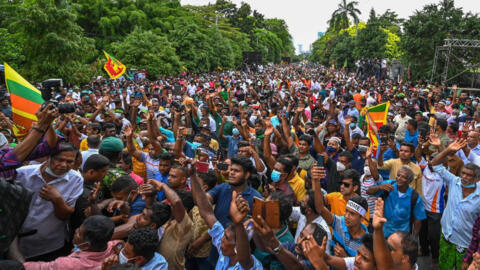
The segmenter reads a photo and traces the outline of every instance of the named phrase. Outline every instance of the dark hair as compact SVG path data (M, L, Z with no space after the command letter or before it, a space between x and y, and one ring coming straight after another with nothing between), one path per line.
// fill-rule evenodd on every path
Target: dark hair
M192 192L181 189L177 190L176 191L177 195L179 196L186 211L186 212L190 212L190 211L195 205Z
M370 145L370 141L369 137L365 136L360 136L359 140L368 140L369 142ZM359 135L361 134L355 133Z
M203 183L207 185L209 190L215 187L217 182L217 176L214 170L209 170L208 173L198 173L198 177L199 177L202 179Z
M417 121L413 119L410 119L406 122L409 124L413 126L415 128L413 129L417 129Z
M174 155L172 153L168 153L168 152L166 153L161 153L159 156L159 160L162 161L162 160L164 161L168 161L173 162L174 160Z
M363 197L359 196L354 196L349 199L350 200L356 203L365 209L368 214L368 204L367 200Z
M60 142L59 147L59 151L54 154L52 154L52 158L53 157L57 156L63 152L75 152L76 154L78 153L78 149L72 144L65 142Z
M280 213L280 223L282 224L286 224L292 212L293 203L290 196L289 196L279 191L277 191L270 194L270 199L273 200L277 200L279 201Z
M351 135L353 141L354 140L360 140L362 138L361 134L357 133L355 133Z
M102 128L101 127L100 123L94 122L93 123L89 123L88 126L92 129L98 131L96 132L100 132Z
M176 169L182 172L182 176L186 178L188 177L188 172L186 167L183 167L179 165L174 165L170 168L172 169Z
M448 122L444 119L437 119L436 124L443 130L441 131L445 131L446 130L448 126Z
M322 245L323 239L325 237L327 237L327 233L319 224L315 223L312 223L306 226L314 226L314 231L312 235L315 240L316 241L318 245Z
M105 131L110 128L115 128L115 125L112 123L105 123L103 126L103 131Z
M171 217L172 211L171 212L171 207L167 204L163 202L155 202L151 205L146 207L146 209L148 209L152 211L152 213L151 218L152 222L156 224L156 228L158 228L164 225Z
M362 244L372 253L374 252L373 249L373 238L371 234L367 233L363 235L360 240L361 240Z
M101 142L101 139L99 135L93 134L95 135L89 135L87 138L87 143L89 148L98 148Z
M282 157L276 160L276 161L284 166L283 172L290 173L292 170L293 166L292 161L284 157Z
M127 175L123 175L119 177L118 177L113 183L110 189L111 193L126 192L130 192L138 187L137 183L135 181L131 176Z
M403 253L409 256L409 261L412 267L416 263L418 255L418 243L416 239L413 235L408 232L404 231L397 231L396 234L400 236L402 240L401 241L402 249Z
M384 125L382 126L378 129L379 134L380 133L389 134L391 133L391 130L389 126L388 125Z
M98 154L93 154L89 156L85 162L83 168L83 172L87 172L90 170L99 170L109 166L110 162L105 156Z
M360 189L360 175L356 170L352 169L346 169L341 176L341 180L348 179L352 179L352 182L353 186L357 185Z
M457 132L459 129L459 125L455 122L453 122L449 124L449 126L452 130L453 132Z
M348 162L352 162L353 158L353 156L351 152L344 150L346 151L341 152L339 155L339 157L343 157L342 156L347 158Z
M309 146L312 145L313 140L311 136L309 135L304 134L302 135L297 139L300 141L305 141Z
M98 153L106 157L110 160L111 163L116 163L120 158L120 156L121 152L107 151L103 150L105 149L100 149Z
M410 152L413 153L415 152L415 147L412 143L406 142L402 142L400 146L406 146L410 148Z
M133 165L132 156L127 152L122 152L122 156L121 158L125 164L127 164L131 169Z
M286 154L281 157L288 159L286 160L290 160L290 161L292 165L292 167L298 167L299 161L298 157L296 155L292 154Z
M250 143L246 141L239 141L238 144L238 149L243 147L247 147L250 146Z
M251 160L249 158L241 156L239 156L231 158L231 162L232 166L234 164L238 165L242 167L244 171L244 173L252 173L254 170L253 164Z
M103 251L108 247L108 242L111 238L115 229L115 225L113 221L109 218L105 216L99 215L93 215L95 216L88 217L82 224L84 228L83 237L84 240L89 243L93 251Z
M152 229L148 227L140 228L135 229L129 233L127 242L133 246L133 250L136 256L142 256L148 261L153 258L157 248L159 240L157 231Z

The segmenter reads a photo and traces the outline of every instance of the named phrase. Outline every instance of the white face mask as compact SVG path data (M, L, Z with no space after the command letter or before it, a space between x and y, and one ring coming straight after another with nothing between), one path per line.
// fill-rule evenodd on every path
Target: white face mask
M364 167L364 175L367 176L371 176L370 168L368 167Z
M344 164L340 162L337 161L336 166L337 164L337 171L342 171L346 170L346 168Z
M119 263L121 264L125 264L130 262L131 261L135 260L138 256L132 258L128 258L123 254L123 250L125 249L122 249L119 254Z
M61 178L67 174L69 172L59 175L60 174L55 174L51 169L49 165L45 167L47 168L46 169L45 172L51 176L57 178Z

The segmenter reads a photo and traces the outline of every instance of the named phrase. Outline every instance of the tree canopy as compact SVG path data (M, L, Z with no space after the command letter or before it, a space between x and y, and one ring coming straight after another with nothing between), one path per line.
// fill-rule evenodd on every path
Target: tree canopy
M202 6L182 6L178 0L139 0L135 1L119 0L0 0L0 47L4 53L0 59L7 62L31 80L39 81L53 77L61 77L67 82L85 82L97 75L107 76L98 64L104 61L102 50L110 52L128 67L148 69L151 78L163 75L173 75L183 71L196 72L205 72L218 69L228 69L238 67L242 62L242 51L260 50L264 53L264 62L279 63L282 56L294 56L294 47L286 22L282 19L268 18L245 3L238 6L230 1L219 0L215 3Z

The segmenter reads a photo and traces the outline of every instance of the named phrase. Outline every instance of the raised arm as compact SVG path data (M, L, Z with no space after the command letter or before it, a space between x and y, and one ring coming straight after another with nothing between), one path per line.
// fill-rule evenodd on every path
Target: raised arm
M190 176L193 197L198 208L201 216L205 221L209 228L212 228L217 221L217 219L214 214L212 206L209 199L207 195L200 185L196 171L191 177Z
M445 158L449 155L453 153L455 153L464 147L467 143L468 142L464 139L457 139L457 140L448 146L445 150L441 152L431 161L431 165L434 166L438 165L443 163Z
M275 158L272 156L271 145L270 147L271 136L273 132L273 126L270 121L266 120L265 122L266 128L264 135L263 143L264 157L266 163L269 168L273 168L276 162Z
M312 185L314 190L315 198L314 196L316 212L317 211L324 218L328 225L331 225L333 222L333 216L331 212L325 207L324 202L324 198L322 193L321 182L320 184L321 179L325 177L326 173L325 174L325 169L322 167L317 166L313 166L311 171Z
M286 116L282 114L281 118L281 122L284 135L287 141L287 144L288 148L292 147L294 143L291 133L288 121L287 122Z
M345 119L344 133L344 137L348 151L352 151L354 147L354 146L351 140L350 135L350 128L349 126L352 122L351 118L346 118L348 119Z
M250 246L247 234L245 229L243 225L244 220L250 211L248 202L241 196L237 196L236 191L232 191L232 199L230 207L230 216L234 225L235 230L236 234L236 245L237 259L241 266L245 269L249 269L253 266L254 262L251 256L250 251Z
M142 153L142 152L136 149L133 143L133 131L131 126L127 126L124 130L124 133L126 136L127 151L129 152L131 156L138 160L141 159Z
M383 224L387 221L384 216L384 203L382 198L378 198L375 204L375 212L373 218L372 225L374 229L373 238L373 246L377 268L379 270L389 270L393 269L393 261L386 241L384 236L383 229Z
M181 199L176 192L172 189L166 184L159 181L151 180L150 179L149 184L154 186L156 191L158 192L163 191L172 208L172 212L173 216L178 223L181 223L186 215L186 211L183 204Z
M148 137L154 148L155 152L156 155L161 154L163 149L159 142L158 142L156 137L154 133L154 127L155 117L152 112L150 112L147 117L147 131Z

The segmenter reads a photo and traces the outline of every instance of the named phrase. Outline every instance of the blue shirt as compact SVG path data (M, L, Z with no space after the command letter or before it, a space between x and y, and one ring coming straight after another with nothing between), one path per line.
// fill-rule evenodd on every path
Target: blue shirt
M170 130L166 129L162 127L159 128L159 129L161 133L167 137L166 141L170 143L174 143L175 141L174 132Z
M442 165L433 166L433 170L438 173L448 187L448 203L441 220L442 233L448 241L463 248L468 248L472 237L472 228L474 223L480 212L480 187L478 182L475 191L464 199L463 196L461 182L461 178L456 176L451 173Z
M331 247L332 249L336 246L335 242L338 242L345 250L348 256L355 256L359 248L362 244L361 237L356 239L352 238L348 231L348 228L345 223L345 219L343 216L339 216L333 215L333 219L332 226L333 234ZM365 234L369 233L368 232L368 228L362 223L360 223L362 228L365 230ZM333 250L332 253L333 255Z
M130 217L136 215L141 214L146 205L145 201L143 200L141 195L139 193L136 198L130 205L130 213L129 215Z
M231 223L230 216L229 218L231 200L232 196L232 188L230 184L226 183L221 184L216 186L207 193L213 198L215 206L214 213L219 222L225 227ZM262 198L261 194L250 186L249 186L240 194L249 202L250 210L253 209L253 197Z
M141 267L141 270L167 270L168 268L168 264L164 257L158 253L156 252L155 251L154 257L146 264Z
M224 136L227 142L227 154L228 158L236 157L238 152L238 142L242 140L242 138L239 134L239 136L237 139L233 136Z
M169 174L165 175L163 175L159 172L157 172L154 177L153 179L163 183L167 185L168 185L168 180ZM161 202L162 201L166 199L165 193L162 190L161 192L157 192L157 200Z
M410 232L410 222L411 204L411 200L413 189L409 186L406 192L400 197L395 180L387 180L376 184L378 185L387 184L391 184L394 188L385 200L384 211L384 215L387 220L383 228L385 237L387 238L396 231L405 231ZM422 220L426 219L426 215L420 194L417 198L413 212L415 220ZM376 194L378 197L386 191L381 191Z
M383 154L383 161L386 161L392 159L397 158L394 151L389 147ZM389 170L378 170L379 174L385 179L389 179L390 178L390 174ZM379 136L377 134L377 139L379 143L379 147L381 144L381 140ZM380 150L377 150L376 155L376 159L378 160Z
M416 131L412 134L411 135L409 130L406 130L405 135L404 142L412 143L416 148L418 144L418 130L414 130Z
M217 220L211 229L208 230L209 235L212 237L212 244L218 249L219 257L215 269L218 270L224 270L229 269L236 270L240 270L244 269L238 261L233 267L229 267L229 257L223 255L221 249L221 245L222 239L224 235L224 229L220 222ZM250 269L254 269L263 270L262 264L251 254L254 264Z
M352 156L353 156L352 161L352 169L354 169L362 174L363 174L363 170L365 165L365 158L362 157L360 152L357 147L354 147L351 152Z

